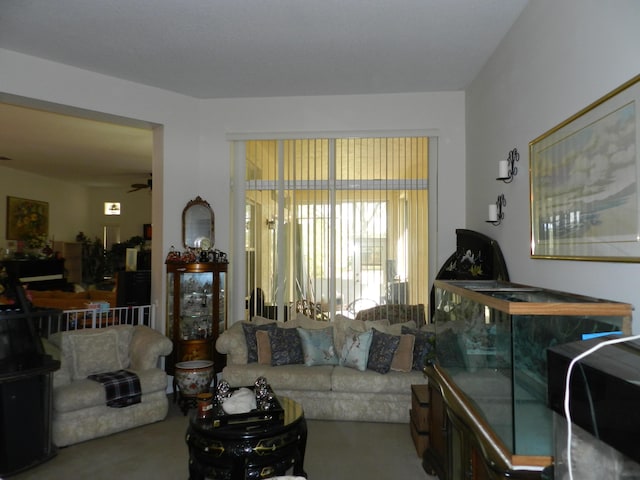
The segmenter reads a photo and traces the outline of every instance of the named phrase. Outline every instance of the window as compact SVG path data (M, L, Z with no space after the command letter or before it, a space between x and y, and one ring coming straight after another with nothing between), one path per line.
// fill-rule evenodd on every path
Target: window
M427 189L428 155L428 137L394 137L390 138L330 138L275 140L249 140L244 143L245 160L244 207L246 266L246 299L255 288L261 288L266 305L289 306L300 302L316 306L318 314L330 318L339 313L353 317L361 309L387 303L428 304L428 193Z

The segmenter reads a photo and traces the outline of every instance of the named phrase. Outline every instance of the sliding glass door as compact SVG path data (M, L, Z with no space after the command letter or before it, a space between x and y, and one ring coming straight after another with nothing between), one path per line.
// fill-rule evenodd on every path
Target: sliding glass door
M428 248L427 137L389 138L325 138L282 140L254 140L245 142L245 250L247 299L259 287L266 305L303 306L328 319L339 313L353 317L359 310L386 303L428 303Z

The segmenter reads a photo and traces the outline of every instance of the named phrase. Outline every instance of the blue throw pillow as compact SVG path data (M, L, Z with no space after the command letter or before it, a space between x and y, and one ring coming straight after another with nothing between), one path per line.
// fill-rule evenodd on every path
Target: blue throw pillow
M261 325L256 325L248 323L243 323L242 326L244 331L248 354L248 363L254 363L258 361L257 343L256 336L256 330L264 330L269 332L275 330L277 327L276 323L272 323Z
M321 365L335 365L339 363L338 358L335 351L333 339L333 327L321 329L307 329L298 327L297 330L301 340L304 359L304 364L308 366Z
M340 360L340 365L362 371L366 370L368 359L369 351L373 334L371 330L364 332L358 332L348 329L345 337L345 341Z
M413 363L412 368L415 370L422 371L428 361L429 362L435 359L435 333L412 329L403 326L401 329L401 334L412 334L415 336L415 340L413 354Z
M296 328L277 328L273 331L269 331L269 335L271 350L271 365L276 366L292 364L300 364L304 363L304 359L301 340Z
M381 332L374 328L372 331L372 340L369 352L367 367L369 369L384 374L389 372L394 355L400 342L400 338L401 337Z

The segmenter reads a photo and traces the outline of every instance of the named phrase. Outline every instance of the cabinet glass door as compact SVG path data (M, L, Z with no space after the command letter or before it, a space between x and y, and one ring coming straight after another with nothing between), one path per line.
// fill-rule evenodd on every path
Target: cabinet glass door
M226 328L226 272L220 272L219 277L219 300L218 323L218 334L221 334Z
M193 340L211 338L213 331L213 320L212 275L209 271L204 273L182 273L180 280L180 290L181 294L180 299L180 337L184 340Z
M167 292L166 331L166 335L170 338L174 339L174 273L167 273Z

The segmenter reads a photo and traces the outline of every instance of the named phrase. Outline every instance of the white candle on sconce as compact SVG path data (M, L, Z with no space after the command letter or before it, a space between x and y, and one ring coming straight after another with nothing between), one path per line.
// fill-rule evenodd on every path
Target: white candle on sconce
M488 220L493 222L498 220L497 208L497 204L489 204L488 207Z
M508 161L504 160L505 161L499 161L499 173L498 178L508 178L509 176L509 170Z

